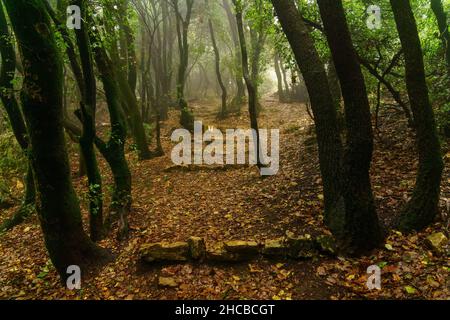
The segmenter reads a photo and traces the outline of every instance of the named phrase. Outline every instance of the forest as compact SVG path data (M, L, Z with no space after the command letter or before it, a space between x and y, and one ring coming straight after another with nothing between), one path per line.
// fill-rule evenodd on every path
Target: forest
M0 0L0 300L373 300L395 299L450 300L450 0Z

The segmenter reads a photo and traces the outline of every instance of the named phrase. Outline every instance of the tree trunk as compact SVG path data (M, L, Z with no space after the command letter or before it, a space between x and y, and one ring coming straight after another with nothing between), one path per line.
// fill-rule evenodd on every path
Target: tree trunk
M399 224L400 228L407 231L412 230L419 230L431 224L438 212L438 205L443 166L440 147L433 110L429 98L424 69L424 65L421 46L416 23L410 4L408 0L390 0L405 58L406 83L414 120L419 158L419 166L416 181L415 189L400 218Z
M230 5L229 0L223 0L223 6L226 12L231 32L231 34L234 46L235 60L235 78L237 91L235 96L230 104L238 109L245 99L245 88L243 80L242 71L242 59L240 49L240 45L237 27L236 19L232 12Z
M450 78L450 34L448 26L447 14L444 10L441 0L431 0L431 7L434 14L436 18L439 30L440 38L441 36L447 67L447 72Z
M220 86L222 93L221 97L222 99L221 111L220 111L218 116L222 118L226 116L227 112L227 90L223 81L220 69L220 55L216 40L213 26L211 18L209 18L208 21L209 29L215 56L215 69L217 77L218 82Z
M81 29L75 29L76 38L79 51L83 74L84 83L82 97L84 97L80 104L80 116L83 127L82 135L80 138L80 145L88 179L89 210L90 216L90 236L93 241L98 241L104 236L103 227L103 209L102 180L98 165L94 147L94 141L96 134L96 124L95 120L96 110L96 81L93 66L93 59L88 32L85 24L82 24ZM76 0L72 3L80 7L83 21L87 21L87 5L86 0Z
M105 227L109 229L116 220L119 224L117 237L122 240L127 234L129 229L127 216L131 208L132 197L131 196L131 189L132 185L131 178L131 174L126 160L124 150L126 139L126 121L120 111L120 97L119 90L116 79L115 69L104 48L101 40L97 32L93 31L90 34L93 47L93 52L105 93L110 117L111 131L109 142L105 143L96 137L95 144L107 161L111 169L114 180L114 187L110 211L105 221Z
M286 69L283 64L283 62L279 56L280 60L280 67L282 75L282 77L284 85L284 89L286 101L290 101L291 99L291 91L287 78L287 73Z
M275 53L274 58L274 66L276 74L278 87L278 94L279 102L284 102L286 101L285 97L285 93L283 87L283 82L281 70L280 66L280 62L279 57L277 53Z
M189 60L188 28L189 28L194 0L186 0L187 11L185 18L182 17L178 5L178 0L172 0L174 6L176 17L178 46L179 50L179 62L177 84L177 97L178 105L181 111L181 115L180 122L183 127L189 130L193 130L194 126L194 117L188 107L184 94L186 80L186 76Z
M20 47L21 56L24 63L24 79L22 97L24 115L28 126L31 145L31 155L33 170L35 176L39 202L39 215L47 249L54 266L64 281L68 276L67 267L71 265L77 265L82 269L84 275L89 267L104 262L110 258L106 250L96 246L83 231L80 208L79 203L70 178L70 169L63 131L62 104L62 61L58 51L51 24L42 1L34 0L4 0L5 4Z
M273 4L282 27L287 37L304 78L311 102L311 106L315 121L315 126L318 143L320 168L322 176L325 213L324 212L325 222L330 228L334 235L341 236L342 227L334 224L334 221L342 221L345 217L345 203L342 191L341 180L342 144L338 127L336 110L328 83L325 69L315 48L313 40L294 2L283 0L272 0Z
M251 79L248 62L248 56L243 23L243 8L241 0L233 0L235 8L237 25L240 44L242 57L241 62L242 60L243 72L244 80L246 84L248 93L248 103L251 127L255 132L256 136L254 140L256 154L257 164L260 169L262 166L260 159L260 140L258 124L257 117L257 92L254 84Z
M374 248L381 242L382 238L377 214L375 209L369 173L373 151L373 137L370 108L363 76L351 38L341 0L318 0L319 7L325 32L332 55L338 77L340 81L344 103L347 134L347 142L343 158L343 193L346 203L346 213L344 219L330 220L330 224L338 227L342 233L339 237L345 242L340 245L346 252L359 254Z
M121 0L119 8L122 8L123 19L120 20L122 30L123 30L126 42L127 58L128 76L127 78L130 89L135 95L137 80L137 60L135 48L135 39L132 28L131 28L128 17L128 0Z
M0 50L2 61L0 79L0 98L5 109L15 137L23 152L26 153L29 146L29 142L27 136L27 129L19 105L15 96L13 85L13 81L15 77L16 61L15 51L13 47L13 43L14 39L10 33L2 4L0 2ZM33 177L31 169L31 163L29 163L26 177L25 178L25 190L23 199L20 207L11 218L3 222L0 226L0 232L4 230L8 230L19 224L30 214L34 211L35 197L35 189Z

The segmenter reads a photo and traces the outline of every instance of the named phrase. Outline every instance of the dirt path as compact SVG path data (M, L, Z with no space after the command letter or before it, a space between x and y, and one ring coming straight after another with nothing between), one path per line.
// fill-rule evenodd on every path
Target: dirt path
M100 243L117 253L116 261L107 266L97 277L84 283L82 291L72 292L61 288L55 271L48 263L38 222L36 217L2 237L0 244L0 298L20 298L145 299L334 299L357 298L371 294L365 291L365 267L378 261L377 255L356 260L320 258L308 261L270 261L262 260L232 265L187 264L149 267L138 260L139 245L150 242L184 240L191 236L204 237L207 242L236 239L249 240L262 240L284 235L287 231L313 234L325 232L321 215L321 184L314 141L310 137L310 119L303 104L280 104L269 97L264 100L264 110L260 118L260 128L280 128L280 169L278 175L261 178L256 168L234 167L226 170L166 171L171 165L170 152L173 146L169 138L172 130L178 128L177 112L173 111L163 127L163 145L166 156L139 163L131 152L129 158L133 176L133 211L129 218L132 229L129 240L118 244L113 235ZM374 164L375 194L385 216L395 209L397 202L390 205L383 199L401 199L403 189L397 190L400 181L412 182L414 178L412 168L398 164L400 172L387 178L377 176L381 170L391 171L387 161L392 155L379 149L377 157L382 159ZM217 122L215 118L217 107L210 104L190 102L199 121L222 129L248 128L249 120L244 107L241 115ZM173 289L157 288L158 275L172 276L179 281L179 286ZM74 181L83 200L84 179L79 179ZM111 177L107 174L104 178L104 185L111 185ZM104 162L102 172L108 172ZM377 188L379 183L386 183L383 187Z

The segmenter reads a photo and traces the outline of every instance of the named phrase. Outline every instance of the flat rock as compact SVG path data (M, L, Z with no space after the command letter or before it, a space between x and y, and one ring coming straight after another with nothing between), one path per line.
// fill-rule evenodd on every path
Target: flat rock
M232 262L239 261L239 255L230 252L226 250L223 243L217 243L212 246L207 248L206 253L206 259L214 262Z
M204 258L206 254L206 248L205 241L203 238L197 237L191 237L188 239L189 251L190 257L195 260L200 260Z
M164 277L160 276L158 280L158 285L161 287L166 287L173 288L178 287L178 282L172 277Z
M280 237L282 238L274 239L267 239L264 244L264 246L262 249L262 254L266 256L277 256L275 257L285 256L287 252L287 250L284 237Z
M224 242L224 246L227 251L233 253L245 255L257 255L259 252L259 244L255 241L254 241L253 241L231 240L233 241L228 241Z
M146 244L141 247L141 256L144 261L149 262L165 261L172 262L187 261L189 257L189 246L187 242L175 242L171 243L165 242L160 242L158 243Z
M430 235L426 238L426 242L429 247L433 250L437 252L442 252L442 251L447 244L448 242L448 238L442 232L438 232Z

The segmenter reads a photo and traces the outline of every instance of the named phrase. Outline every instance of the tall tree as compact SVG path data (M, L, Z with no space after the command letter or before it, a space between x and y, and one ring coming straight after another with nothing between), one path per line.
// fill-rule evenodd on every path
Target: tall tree
M431 0L431 7L434 14L436 18L439 30L440 38L441 36L447 67L447 71L450 78L450 35L448 23L448 17L445 11L441 0Z
M257 163L258 167L262 166L260 159L260 141L258 124L257 113L257 91L254 83L250 74L248 57L248 53L244 30L243 17L244 4L242 0L232 0L235 8L236 19L242 57L241 59L242 63L243 75L247 88L248 96L248 104L251 126L255 133L254 141L255 145L255 149L257 157Z
M278 90L278 94L279 102L284 102L286 101L286 97L285 92L283 86L283 78L281 69L280 64L280 59L278 53L275 53L274 56L274 68L276 73Z
M319 8L327 39L332 55L336 71L340 81L344 102L347 139L343 157L343 190L346 201L346 213L343 221L330 221L331 224L339 225L343 224L342 231L348 234L346 247L358 249L364 244L368 250L380 244L381 235L373 198L369 173L373 150L373 137L370 108L365 82L351 38L341 0L318 0Z
M221 110L219 114L220 117L225 117L227 113L227 90L222 77L221 70L221 63L220 54L216 39L212 20L211 17L212 12L209 12L208 25L210 33L211 40L213 47L215 58L215 69L218 82L222 92L221 96L222 100ZM208 0L205 0L207 7L209 8Z
M67 266L72 265L79 265L85 272L90 266L105 262L110 257L107 251L95 245L88 237L83 230L79 203L70 178L70 169L63 131L62 104L62 62L54 36L54 31L42 0L4 0L19 45L24 68L24 80L21 94L24 114L29 132L31 147L31 159L38 193L39 205L39 215L47 249L53 264L63 279L67 278Z
M185 99L184 93L186 81L188 65L189 63L189 50L188 35L189 27L191 22L194 0L185 0L186 10L185 16L183 17L181 9L179 5L179 0L172 0L172 5L173 5L176 17L176 25L179 54L179 62L177 84L177 95L178 105L181 111L181 115L180 122L186 129L193 130L194 118Z
M325 69L316 49L312 38L294 2L283 0L272 0L277 16L291 46L298 65L303 75L308 90L315 121L315 128L318 142L320 167L322 176L325 211L325 222L330 227L334 234L339 234L339 226L334 226L329 222L345 217L345 204L341 188L341 169L340 164L342 160L342 144L338 128L336 110L330 90Z
M105 227L109 229L114 222L118 221L118 238L122 239L127 236L129 228L128 221L128 214L131 209L132 198L131 193L132 183L132 179L131 175L124 151L127 133L126 126L126 121L121 110L121 104L120 89L117 80L116 71L111 60L107 54L106 50L97 28L92 30L89 34L93 49L93 54L99 74L105 93L109 114L111 129L109 140L105 142L96 136L95 144L107 161L111 169L114 180L114 188L112 198L110 211L105 221ZM91 16L89 21L93 26L95 24Z
M121 30L126 30L128 25L128 19L125 13L118 10L119 6L127 8L127 4L125 0L114 0L116 1L104 3L106 17L103 21L106 29L108 33L106 37L111 38L108 42L111 59L114 63L112 66L116 69L114 73L117 81L122 106L127 118L138 154L140 160L150 159L152 155L149 149L143 121L139 108L135 92L134 75L134 70L136 61L133 43L128 46L128 41L135 41L130 29L127 36L125 32L120 32L118 38L115 29L115 25L117 21L121 21L122 26ZM131 76L132 80L130 82L130 75L127 71L129 66L127 55L132 55L130 62L133 75ZM121 50L117 47L118 39L121 40ZM126 57L121 59L120 51ZM129 38L131 33L131 40Z
M322 177L325 209L325 222L337 239L341 251L348 254L358 254L369 250L378 244L373 238L368 241L362 237L358 230L357 220L353 211L354 204L348 202L353 198L346 193L353 187L344 185L350 182L342 175L349 170L344 170L342 165L344 157L344 152L339 130L337 115L337 108L331 92L324 66L315 47L314 42L299 10L294 1L278 0L271 0L275 9L280 23L292 48L295 58L303 76L309 95L314 118L319 151L319 160ZM363 227L376 229L379 225L369 226L363 221ZM380 235L370 230L369 236L374 237ZM362 199L363 202L369 199ZM350 214L346 214L349 209Z
M16 66L16 55L13 44L14 40L9 30L5 14L3 9L3 5L0 2L0 51L2 60L0 78L0 97L7 114L15 137L23 152L27 153L29 145L26 126L17 100L15 96L13 84L14 83ZM4 221L0 226L0 232L4 230L10 229L19 224L25 219L27 215L33 211L35 200L35 189L33 176L31 168L31 163L29 163L27 173L25 179L25 189L23 201L20 207L11 218Z
M235 63L235 76L236 88L237 90L235 96L230 103L231 106L240 108L239 107L243 102L245 98L245 86L243 80L241 55L239 39L236 21L235 15L233 13L230 5L229 0L223 0L223 6L226 12L231 32L231 37L234 45Z
M94 147L94 142L96 134L96 81L94 72L93 57L92 53L88 27L86 23L82 23L81 29L75 29L76 39L79 51L84 83L83 87L82 100L80 104L79 116L83 126L83 131L80 140L80 144L88 179L88 190L90 206L89 210L90 214L90 235L92 240L96 241L102 238L103 234L103 215L102 182ZM86 0L76 0L72 2L81 9L81 15L82 21L87 21L88 9Z
M422 50L416 23L409 0L390 0L405 58L405 72L406 84L414 119L419 159L419 166L417 174L416 183L412 196L401 215L399 223L400 228L406 230L419 230L430 224L438 213L438 206L443 166L440 147L433 110L429 98L425 75Z

